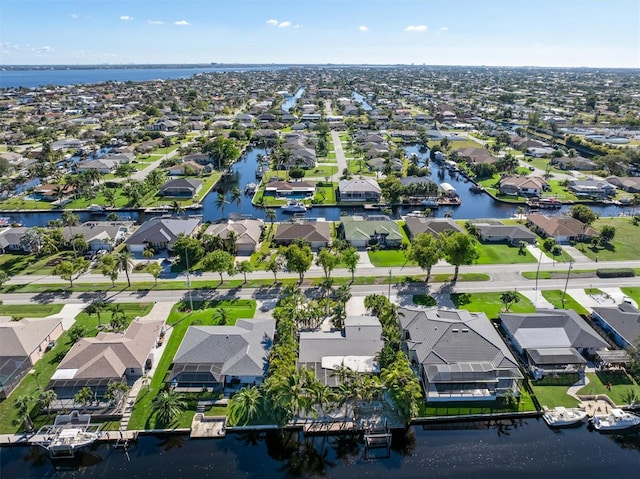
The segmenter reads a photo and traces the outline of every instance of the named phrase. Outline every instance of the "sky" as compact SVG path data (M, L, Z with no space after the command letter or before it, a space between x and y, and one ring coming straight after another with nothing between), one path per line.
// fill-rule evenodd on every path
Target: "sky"
M640 67L640 0L257 0L1 0L0 5L0 65L211 63L383 64L472 65L572 67Z

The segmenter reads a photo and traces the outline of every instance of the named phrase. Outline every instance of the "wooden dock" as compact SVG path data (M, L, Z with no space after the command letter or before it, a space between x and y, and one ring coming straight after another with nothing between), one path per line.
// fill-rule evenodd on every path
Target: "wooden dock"
M339 420L341 421L307 421L302 426L303 433L308 435L317 434L329 434L343 432L349 432L357 430L355 421L351 420L347 421Z

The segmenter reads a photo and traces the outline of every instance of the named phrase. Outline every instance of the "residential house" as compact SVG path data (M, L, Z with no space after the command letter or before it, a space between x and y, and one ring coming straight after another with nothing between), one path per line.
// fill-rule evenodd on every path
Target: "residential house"
M92 170L96 170L103 174L107 174L113 172L120 164L120 162L116 160L99 158L101 159L90 160L86 160L78 162L75 167L75 171L79 173L86 172Z
M547 182L544 178L535 176L524 176L514 175L512 176L505 176L500 179L499 191L504 194L518 196L541 196L543 192L550 188Z
M399 247L402 243L403 237L397 222L384 217L376 216L372 218L367 218L360 216L343 217L338 228L339 236L356 248L365 248L371 245L378 245L382 247L395 248Z
M61 233L68 242L77 235L81 235L87 242L90 251L109 250L123 241L131 229L133 223L121 222L99 222L86 222L81 225L62 228Z
M53 389L63 404L67 400L73 400L75 394L84 387L89 387L99 402L109 402L105 396L109 383L114 382L131 384L143 375L145 371L150 368L154 359L153 352L164 326L164 320L134 319L124 333L100 332L96 337L84 337L74 344L57 368L46 389Z
M58 317L36 318L38 319L24 318L19 321L12 321L7 316L0 321L0 399L6 399L25 376L49 348L48 344L53 344L63 332L62 319Z
M554 238L557 243L568 243L572 241L583 241L592 239L598 235L598 231L571 217L549 217L536 213L527 215L527 225L535 232L541 236Z
M202 181L200 180L184 178L179 178L177 179L173 179L168 181L161 186L159 192L161 196L170 197L181 197L192 198L202 189Z
M21 240L24 235L30 228L26 227L8 227L0 231L0 253L21 252L26 252L22 244L21 245Z
M405 219L405 225L408 233L409 239L413 239L418 234L427 233L437 238L441 234L448 231L452 232L465 233L465 230L450 218L437 218L419 217L407 216Z
M607 181L590 179L584 180L578 180L574 179L568 181L568 189L578 196L586 196L600 198L607 198L615 194L617 187Z
M286 197L305 198L312 198L316 190L316 184L312 181L298 181L294 182L278 181L272 181L266 184L264 194L266 196Z
M551 163L555 165L560 169L565 170L575 170L579 171L590 170L596 170L597 166L594 162L588 159L581 157L560 157L552 160Z
M200 175L205 171L205 167L200 164L193 161L185 161L181 163L173 166L169 170L169 176L195 175Z
M190 326L187 331L174 358L168 382L175 390L183 392L200 392L204 388L216 390L261 384L267 372L269 353L272 346L275 330L275 319L238 319L234 326Z
M34 190L33 195L37 198L44 201L53 201L58 200L58 185L54 184L41 184ZM75 189L72 185L65 185L62 187L61 196L63 197L68 196L74 193Z
M372 316L349 316L345 319L343 331L326 331L300 332L299 341L298 370L303 368L313 371L317 379L325 386L336 387L340 385L339 370L344 367L362 374L378 374L380 370L376 357L383 347L382 328L379 318Z
M640 177L626 177L610 176L606 178L607 182L630 193L640 193Z
M530 244L535 244L538 238L536 234L522 225L486 224L488 223L474 223L479 239L484 242L504 242L513 245L519 245L521 241Z
M599 349L607 347L607 343L573 310L547 310L541 309L534 313L504 313L500 314L501 325L511 344L524 360L534 378L539 379L548 375L573 374L583 374L587 362L583 355L593 355Z
M175 242L181 235L192 236L197 232L201 223L201 217L190 217L158 217L150 219L141 225L130 237L126 239L125 243L132 253L141 253L147 248L152 248L157 251L163 249L172 250Z
M481 401L494 400L509 393L518 396L523 378L515 358L484 313L475 313L464 310L445 310L434 308L399 308L399 319L403 334L404 347L412 364L418 371L424 390L426 402L457 401Z
M373 171L385 171L388 167L392 171L396 171L398 172L402 170L404 166L403 162L401 160L394 158L385 158L377 156L372 158L368 160L368 164ZM376 154L380 154L377 151Z
M536 145L532 147L528 147L525 152L525 156L529 156L537 158L550 157L555 152L554 148L546 146L537 147Z
M276 245L289 245L300 239L308 241L314 250L326 247L332 242L331 233L329 223L318 221L317 222L295 223L280 223L277 227L274 239Z
M229 234L232 230L235 235L235 240L236 250L238 254L251 254L257 250L259 246L264 223L261 219L247 219L245 220L221 222L210 225L204 233L212 236L218 236L224 240L227 240Z
M381 195L381 189L376 180L371 178L354 178L341 180L339 182L338 190L340 201L345 202L351 202L380 201Z
M610 336L615 342L619 346L624 349L635 349L635 344L638 337L640 337L640 311L634 306L626 302L623 302L617 306L605 307L594 307L591 316Z
M458 157L464 159L467 163L472 164L495 164L497 160L489 151L483 148L464 148L457 151Z
M180 122L172 120L165 118L159 118L155 122L148 126L148 129L154 131L174 131L178 129L180 125Z

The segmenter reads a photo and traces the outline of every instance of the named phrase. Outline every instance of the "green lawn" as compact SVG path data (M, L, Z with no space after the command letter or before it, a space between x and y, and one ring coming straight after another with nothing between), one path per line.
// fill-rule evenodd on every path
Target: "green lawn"
M540 380L531 382L532 388L537 399L540 405L552 408L558 406L571 407L575 407L580 403L577 399L567 394L568 388L579 380L577 373L568 377L563 375L558 378L546 377Z
M497 319L500 313L504 311L504 305L500 300L501 292L486 292L482 293L455 293L451 294L451 298L455 306L460 309L465 309L472 312L484 312L489 319ZM511 305L510 312L517 313L522 313L535 312L535 306L525 297L518 292L519 302Z
M337 183L332 183L331 186L317 186L315 195L313 200L319 202L323 204L337 204ZM321 183L324 184L330 184L328 183Z
M563 309L562 298L563 294L563 290L543 290L542 295L548 302L552 304L558 309ZM588 311L579 303L568 294L565 297L564 309L571 309L575 311L581 315L587 315Z
M578 395L606 394L616 405L623 405L628 403L627 395L630 391L636 393L637 397L640 397L640 386L628 375L623 371L599 371L595 373L587 373L589 383L578 391ZM608 381L611 385L611 391L608 391L606 387Z
M173 307L166 324L172 326L171 335L166 345L165 350L157 365L156 371L148 388L144 388L137 397L128 427L132 430L155 428L156 424L151 407L152 400L164 386L171 363L190 325L194 324L205 325L213 325L214 321L212 316L215 308L220 307L228 308L231 320L226 324L235 324L236 318L252 318L255 312L256 304L255 300L235 300L195 302L193 312L186 312L189 307L188 302L179 302ZM194 411L189 410L168 427L189 427Z
M6 253L1 255L0 256L0 268L10 276L20 274L28 267L31 262L35 261L35 256L27 254L16 254Z
M417 305L430 307L436 305L436 300L432 296L421 294L423 295L413 295L412 302Z
M57 314L62 310L63 304L22 304L18 305L0 305L0 316L16 316L30 318L41 318Z
M50 202L36 200L26 199L22 196L8 199L0 202L0 209L5 211L25 209L42 210L50 210L54 209L54 205Z
M592 226L599 232L604 225L610 225L616 227L616 234L611 244L604 247L593 248L589 245L585 244L583 249L583 253L590 258L594 260L597 258L604 261L613 261L636 260L640 259L640 248L638 247L640 236L640 226L636 226L627 218L607 218L597 219Z
M552 270L550 271L539 271L538 276L538 280L549 279L555 279L566 278L569 270ZM571 275L579 274L583 277L596 277L596 270L573 270L572 268ZM524 278L532 280L535 280L536 276L536 271L527 271L521 273Z
M391 249L387 250L369 251L368 254L370 260L373 265L377 267L388 267L411 266L416 266L416 264L407 260L406 255L406 251L401 249Z
M509 405L502 398L494 401L480 401L458 402L450 401L435 403L422 403L420 406L419 417L449 416L487 414L488 415L501 413L530 412L537 410L534 405L532 399L526 391L522 390L519 400L513 405Z
M338 167L331 165L320 165L313 169L305 170L305 177L319 177L332 176L333 174L338 172Z
M15 423L17 410L13 407L15 399L21 396L37 396L41 388L44 388L62 360L73 344L68 338L68 334L66 330L58 339L55 346L40 359L34 366L35 374L28 374L14 391L8 399L0 402L0 433L14 433L22 429L22 425ZM136 316L141 316L148 313L152 307L152 303L119 303L121 310L126 312L127 324ZM95 315L91 316L81 312L77 317L76 324L86 328L88 338L98 335L98 320ZM33 407L32 414L36 428L51 422L53 418L48 418L44 415L37 417L38 413L37 408ZM103 325L107 320L106 316L111 313L105 311L101 314Z
M480 255L476 262L478 264L506 264L529 263L534 263L538 260L532 256L526 249L522 250L524 254L519 254L519 247L504 244L478 243L478 247L477 250Z

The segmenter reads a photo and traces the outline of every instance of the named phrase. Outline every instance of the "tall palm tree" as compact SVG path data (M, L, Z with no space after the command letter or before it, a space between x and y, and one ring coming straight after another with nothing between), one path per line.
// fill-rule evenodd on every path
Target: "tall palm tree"
M176 200L174 200L171 205L171 209L172 213L175 217L179 215L185 211L185 209L181 203Z
M17 410L18 414L18 420L23 423L25 427L28 431L32 431L34 429L34 425L32 419L30 415L33 404L33 397L29 395L25 395L15 398L14 405Z
M231 191L230 203L234 203L238 206L241 204L242 200L242 192L238 186L234 186Z
M273 224L277 216L275 209L269 208L265 210L265 217L269 220L271 224L271 228L273 228Z
M84 408L91 403L94 396L93 391L88 387L84 387L75 394L73 399L74 403L79 404Z
M261 411L262 403L262 395L260 389L254 386L250 388L243 388L231 398L229 405L229 422L233 425L246 425L256 418L257 418Z
M128 284L129 288L131 285L129 274L129 272L133 267L133 258L131 254L128 249L124 248L116 256L116 260L117 266L119 271L125 272Z
M215 309L213 313L212 318L218 325L226 325L231 318L231 310L222 306Z
M79 216L70 211L63 211L61 218L64 225L69 228L69 235L70 239L69 241L72 245L74 251L74 255L78 256L77 255L77 251L73 239L72 231L71 227L78 225L79 221Z
M170 423L178 417L186 407L187 405L180 394L172 390L166 390L159 393L152 401L152 410L156 415L157 421L159 424L166 425Z
M230 203L227 201L223 193L219 193L216 199L215 204L217 208L221 210L222 216L223 218L224 216L224 206Z
M41 392L38 398L38 403L41 407L45 407L47 410L47 415L51 415L51 406L58 398L56 392L52 389Z

